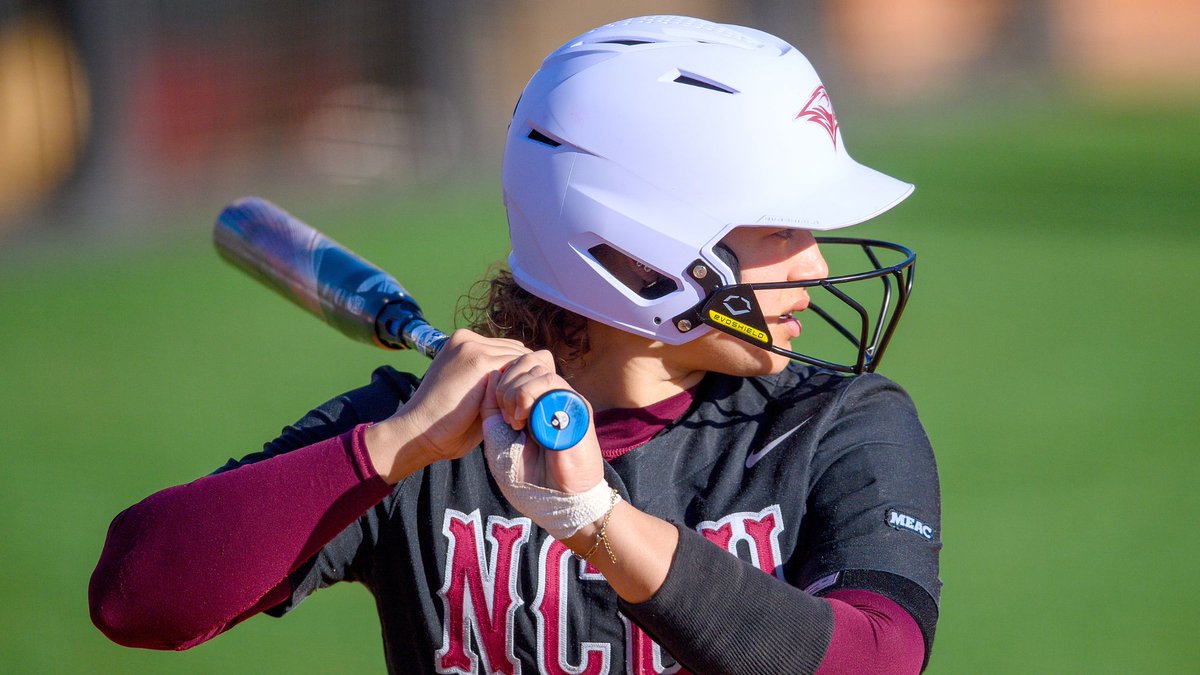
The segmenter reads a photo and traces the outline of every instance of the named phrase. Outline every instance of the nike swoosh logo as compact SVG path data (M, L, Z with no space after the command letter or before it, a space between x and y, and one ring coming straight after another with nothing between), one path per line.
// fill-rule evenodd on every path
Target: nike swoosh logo
M759 450L747 456L745 464L745 469L750 469L775 448L794 433L806 425L814 416L810 416L795 427L789 430L773 440Z

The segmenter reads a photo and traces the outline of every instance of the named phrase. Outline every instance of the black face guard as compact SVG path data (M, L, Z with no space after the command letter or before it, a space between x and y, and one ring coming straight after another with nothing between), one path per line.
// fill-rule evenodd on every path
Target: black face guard
M816 237L819 246L833 245L860 247L873 267L865 272L806 281L721 285L702 260L698 260L689 268L689 275L706 291L706 299L690 310L674 318L675 325L682 332L688 332L702 323L756 346L801 362L840 372L859 374L876 369L900 319L912 289L916 253L899 244L877 240L841 237ZM840 319L831 311L813 302L807 308L827 322L857 350L857 358L854 364L835 363L773 345L766 321L754 292L789 289L793 288L822 288L850 309L849 314ZM880 282L879 307L874 319L865 307L838 286L872 279ZM888 266L882 265L879 255L882 249L905 256L902 261Z

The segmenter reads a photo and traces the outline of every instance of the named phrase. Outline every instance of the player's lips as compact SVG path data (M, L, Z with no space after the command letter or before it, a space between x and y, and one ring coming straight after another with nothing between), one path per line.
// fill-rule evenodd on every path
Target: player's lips
M801 333L802 327L799 321L793 316L788 314L779 316L781 326L787 331L789 340L799 337Z
M792 307L789 311L778 316L779 325L787 331L787 339L790 340L799 337L802 330L802 326L795 316L795 314L806 310L810 302L806 298L804 301Z

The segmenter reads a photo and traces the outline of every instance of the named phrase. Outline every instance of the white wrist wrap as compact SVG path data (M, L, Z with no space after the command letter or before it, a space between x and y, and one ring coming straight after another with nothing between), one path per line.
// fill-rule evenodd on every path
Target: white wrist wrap
M525 474L523 463L525 435L510 428L498 414L483 420L484 452L492 473L506 499L519 511L545 530L555 539L562 540L573 535L582 527L603 517L615 503L612 499L612 489L603 479L595 486L581 493L567 493L522 481Z

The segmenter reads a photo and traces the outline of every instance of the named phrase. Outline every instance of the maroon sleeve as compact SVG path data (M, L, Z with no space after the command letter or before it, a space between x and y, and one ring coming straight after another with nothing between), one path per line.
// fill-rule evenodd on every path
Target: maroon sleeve
M825 596L833 610L834 624L832 639L818 670L819 675L868 672L883 675L920 673L926 651L923 635L916 621L898 604L879 594L867 591L846 589L832 592Z
M126 646L159 649L186 649L208 640L245 619L287 599L291 590L287 576L393 489L374 471L363 441L364 424L350 431L325 441L158 492L119 514L113 521L88 590L92 621L109 639Z

